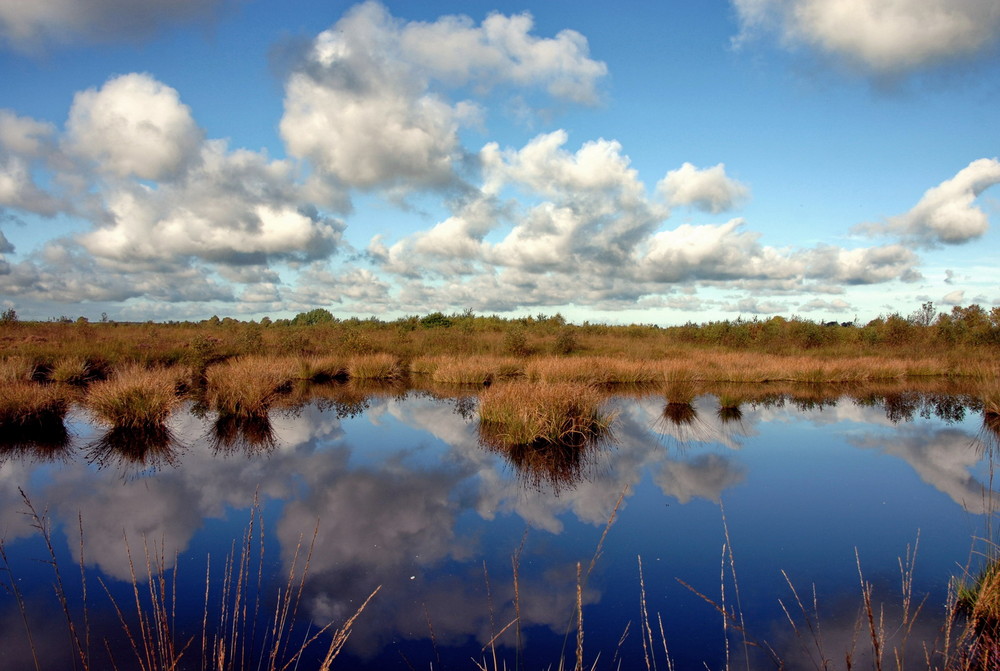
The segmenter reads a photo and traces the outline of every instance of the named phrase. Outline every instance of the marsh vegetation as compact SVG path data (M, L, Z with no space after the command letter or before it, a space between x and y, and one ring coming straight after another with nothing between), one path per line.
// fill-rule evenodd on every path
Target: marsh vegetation
M825 325L782 319L673 328L570 325L555 317L505 320L468 314L383 322L374 320L250 323L220 320L197 324L5 323L0 329L4 349L0 369L0 465L82 460L99 471L127 472L126 484L158 471L177 472L192 445L203 443L208 455L255 464L272 459L275 471L296 473L318 492L339 486L328 465L283 467L282 427L308 413L323 412L338 425L363 418L374 409L423 397L452 408L457 423L449 431L465 434L480 453L499 460L532 495L574 499L578 489L636 461L635 433L644 431L665 455L699 443L735 444L761 416L790 407L801 413L832 412L839 403L880 414L892 427L927 419L951 425L977 421L975 437L954 437L946 430L934 434L934 440L975 442L979 459L1000 445L1000 368L994 315L969 308L920 324L891 317L868 325ZM985 669L996 662L995 615L989 614L994 568L979 559L968 563L968 577L954 584L945 612L925 606L919 613L936 621L941 638L927 642L926 654L916 654L893 633L915 627L917 593L881 596L861 577L859 637L852 657L834 658L807 623L823 620L813 599L795 593L786 614L802 646L815 652L815 668L853 668L863 658L878 668ZM739 471L715 454L664 464L652 477L683 503L697 495L720 501L721 489L739 480ZM733 546L726 537L730 591L718 596L701 582L696 588L722 616L729 667L728 643L754 641L731 598L736 587ZM157 586L144 608L160 619L165 612L171 560L156 552L138 563L152 567L137 582ZM643 606L639 622L647 667L674 657L657 619L662 615ZM586 579L568 584L576 637L585 633ZM396 475L410 455L387 460L393 477L377 487L361 475L358 492L420 481L424 474ZM620 653L612 646L597 656L588 642L587 653L558 657L568 665L601 668ZM495 627L498 644L511 645L500 629L532 626L530 616L508 612L509 618ZM161 650L166 669L182 655L194 657L184 638ZM148 646L161 634L150 628L150 640L134 637L146 668L160 668ZM226 560L230 576L238 575L248 560L238 553ZM448 507L450 498L426 492L413 500ZM77 440L71 427L85 420L95 428L90 436ZM967 478L941 485L970 498ZM319 508L339 517L340 501L319 499ZM394 513L422 532L422 523L402 509ZM634 423L635 404L648 409L644 426ZM177 435L184 423L202 426L200 434ZM898 608L906 613L896 625L888 619ZM913 456L922 478L930 466ZM993 494L982 493L983 513ZM211 660L223 650L209 645Z

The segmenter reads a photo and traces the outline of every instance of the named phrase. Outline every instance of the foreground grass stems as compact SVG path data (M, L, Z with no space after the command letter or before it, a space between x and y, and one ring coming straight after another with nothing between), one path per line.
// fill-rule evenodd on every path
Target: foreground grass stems
M74 667L87 671L120 667L119 654L131 655L141 671L167 671L183 668L199 668L205 671L242 671L248 669L287 671L298 668L305 652L316 650L321 656L318 670L327 671L343 649L355 623L381 588L377 586L350 617L338 626L332 621L308 632L299 645L292 641L300 635L298 618L316 538L316 529L306 550L300 536L283 586L277 592L272 614L265 613L269 601L262 587L266 567L263 522L256 499L252 508L247 530L225 559L222 583L215 595L211 578L212 559L208 557L205 577L204 614L200 633L181 635L176 623L179 596L177 558L173 557L174 568L169 568L162 541L151 545L144 535L141 554L135 554L127 536L122 538L130 572L126 598L116 594L115 586L98 577L127 643L123 650L104 638L98 645L92 639L85 567L83 523L80 519L80 578L83 597L81 613L70 605L68 584L64 581L47 514L38 511L23 490L19 490L30 522L43 541L54 578L54 592L64 616L70 640ZM4 544L0 538L0 565L9 576L9 588L16 600L35 670L43 669L24 598L9 563ZM197 653L199 637L201 654ZM323 647L324 637L330 641Z

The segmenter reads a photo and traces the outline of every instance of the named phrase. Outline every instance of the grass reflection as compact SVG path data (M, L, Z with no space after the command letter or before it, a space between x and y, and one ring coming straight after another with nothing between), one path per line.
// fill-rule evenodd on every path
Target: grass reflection
M155 470L167 466L177 466L179 458L179 444L171 430L164 424L142 427L114 427L104 433L100 438L85 447L87 461L101 467L115 466L127 470Z

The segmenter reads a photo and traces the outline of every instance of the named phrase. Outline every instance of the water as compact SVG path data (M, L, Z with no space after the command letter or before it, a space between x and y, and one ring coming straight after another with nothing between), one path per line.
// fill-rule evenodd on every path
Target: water
M556 668L562 655L572 664L576 648L575 602L581 565L585 663L604 668L644 668L641 562L646 614L660 668L664 668L660 625L677 668L723 668L727 649L734 660L743 654L743 640L709 601L733 610L756 642L766 641L791 668L809 661L778 600L801 618L789 581L811 609L815 589L828 654L839 660L849 646L860 601L859 566L891 617L900 601L900 559L917 547L913 587L916 601L927 598L913 637L932 640L941 624L948 583L967 566L977 538L987 533L991 496L993 435L983 430L981 412L961 398L900 396L865 405L846 399L814 403L778 398L741 406L739 416L720 416L715 396L700 396L688 412L666 412L663 396L616 397L615 440L551 471L525 471L479 443L473 398L440 398L418 391L391 394L323 401L272 413L270 425L218 426L213 415L190 407L171 418L172 443L144 453L108 440L77 411L66 420L73 441L63 449L9 451L0 458L0 524L10 573L0 579L16 581L42 668L68 668L74 655L63 612L53 593L54 574L46 550L18 488L48 524L71 614L79 632L87 614L93 660L103 659L106 637L122 669L136 663L111 602L113 596L136 632L133 573L145 599L147 553L167 569L166 588L176 587L175 639L184 646L183 668L199 668L207 570L213 623L227 554L238 552L252 515L256 526L249 554L250 612L258 612L257 641L264 637L297 548L301 557L313 546L293 648L317 623L342 622L380 585L333 668L475 668L474 659L492 669L494 652L506 668ZM9 589L0 593L0 669L33 668L21 610ZM309 652L299 668L315 668L326 644ZM750 648L754 667L768 663L760 648ZM515 620L515 583L519 620L488 646L496 633ZM82 604L81 551L88 594ZM867 655L863 636L855 655ZM254 627L243 626L247 646Z

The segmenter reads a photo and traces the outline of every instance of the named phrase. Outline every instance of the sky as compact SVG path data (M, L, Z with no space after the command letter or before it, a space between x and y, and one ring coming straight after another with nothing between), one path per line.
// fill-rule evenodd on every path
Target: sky
M0 306L28 319L199 320L215 315L249 319L285 317L321 307L342 318L472 311L507 316L560 313L573 322L672 324L776 315L843 322L914 311L929 300L942 311L958 305L1000 306L1000 159L1000 5L994 0L723 0L603 3L559 0L518 4L506 1L350 2L300 0L0 0Z

